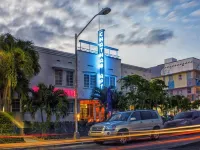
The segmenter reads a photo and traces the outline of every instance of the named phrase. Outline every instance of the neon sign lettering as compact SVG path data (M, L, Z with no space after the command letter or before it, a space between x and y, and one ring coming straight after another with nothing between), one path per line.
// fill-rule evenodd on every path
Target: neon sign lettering
M99 57L100 59L99 61L100 65L99 63L100 69L100 88L102 89L104 85L104 31L106 30L102 29L98 31L98 43L99 47L98 45L99 51Z

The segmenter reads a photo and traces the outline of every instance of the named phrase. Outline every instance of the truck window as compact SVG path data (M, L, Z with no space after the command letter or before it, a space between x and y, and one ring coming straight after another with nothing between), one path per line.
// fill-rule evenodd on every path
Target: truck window
M141 112L136 111L132 113L131 118L134 118L132 117L136 118L136 121L141 120L140 113Z
M158 119L158 116L156 112L152 111L151 110L152 118L153 119Z
M152 115L150 111L142 111L140 112L141 116L141 119L144 120L152 119Z

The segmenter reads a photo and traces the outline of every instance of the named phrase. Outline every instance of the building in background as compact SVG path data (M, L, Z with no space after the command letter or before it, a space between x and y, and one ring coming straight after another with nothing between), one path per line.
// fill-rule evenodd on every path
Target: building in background
M75 94L74 81L75 63L75 55L71 53L64 52L41 47L36 47L36 51L38 51L40 57L39 62L41 66L41 72L31 80L30 85L31 88L36 89L39 83L43 83L47 85L54 84L56 88L63 89L68 96L70 102L69 109L69 115L62 120L74 121L74 102ZM104 119L104 109L100 109L100 104L98 100L91 100L90 97L93 88L99 86L99 61L98 48L96 43L80 40L80 45L78 49L78 111L80 114L80 119L89 120L94 121L92 120L98 121ZM104 73L105 77L104 84L106 87L113 86L120 90L121 86L117 81L122 77L128 75L135 74L140 75L145 78L149 80L151 79L151 74L150 69L124 64L121 63L121 59L118 55L118 49L107 46L105 46L105 56ZM25 120L29 121L32 120L30 114L26 112L25 116ZM35 119L41 122L41 117L39 113L37 113ZM54 115L51 120L55 120Z
M170 95L182 95L187 97L192 101L200 99L200 60L196 58L189 58L181 60L178 60L174 58L168 58L170 59L166 59L164 64L163 68L160 73L161 73L160 76L155 76L152 78L157 78L163 80L168 87L167 89Z
M182 95L187 97L193 100L200 99L200 60L195 58L189 58L177 61L175 58L166 59L164 64L163 64L149 68L144 68L136 66L121 63L121 59L118 55L118 49L106 46L105 47L104 74L105 76L104 85L108 87L110 86L114 86L118 89L122 88L117 81L121 78L128 75L135 74L139 75L148 80L155 79L159 79L164 80L166 85L168 86L167 91L172 95ZM99 62L98 47L96 43L80 40L80 45L78 49L78 111L80 115L80 119L95 121L99 121L103 119L105 109L100 109L100 105L99 101L95 99L91 100L90 96L93 88L95 87L99 87ZM64 52L41 47L36 47L36 51L38 51L40 57L39 62L41 66L41 70L39 74L32 79L30 83L30 87L34 89L39 83L50 84L55 85L56 88L63 89L68 96L70 102L69 109L69 115L62 120L74 121L74 104L75 92L74 85L75 59L75 55L71 53ZM20 111L19 105L17 102L13 104L13 111ZM30 114L26 113L25 116L25 120L31 120ZM41 121L41 117L39 113L37 113L36 118L37 121ZM55 120L55 117L52 117L52 120Z

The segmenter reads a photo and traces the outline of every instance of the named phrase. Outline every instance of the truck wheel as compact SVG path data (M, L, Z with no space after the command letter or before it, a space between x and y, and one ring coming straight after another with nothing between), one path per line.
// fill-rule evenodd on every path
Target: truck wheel
M128 135L129 133L130 132L126 129L122 129L124 130L120 130L117 135L120 136ZM125 145L128 141L128 137L120 137L119 141L121 145L122 144Z
M153 140L158 140L160 136L159 132L157 131L156 131L152 133L150 138ZM156 127L155 126L153 130L159 130L161 128L157 126Z

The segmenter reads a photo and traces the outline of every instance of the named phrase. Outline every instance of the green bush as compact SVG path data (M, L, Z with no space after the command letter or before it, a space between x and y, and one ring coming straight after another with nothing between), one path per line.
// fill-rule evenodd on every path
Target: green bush
M25 142L23 138L0 138L0 144L11 143L24 143Z
M0 133L1 137L3 134L3 136L16 135L19 133L19 128L17 128L17 126L12 123L9 118L8 118L2 114L0 112ZM9 143L20 143L25 142L23 138L0 138L0 144Z

